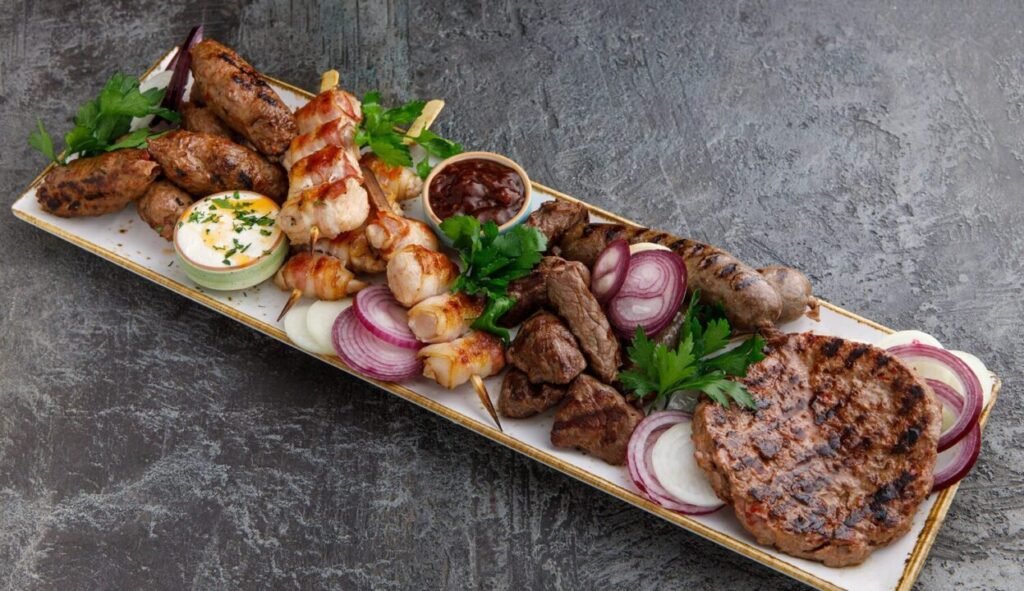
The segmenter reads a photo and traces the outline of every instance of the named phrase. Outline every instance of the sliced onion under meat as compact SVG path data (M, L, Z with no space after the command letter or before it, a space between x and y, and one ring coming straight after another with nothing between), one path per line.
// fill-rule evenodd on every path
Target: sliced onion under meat
M627 466L632 480L639 490L649 499L667 509L689 515L697 515L711 513L725 504L720 502L713 505L701 505L688 502L675 496L662 486L651 464L651 455L655 445L661 435L679 423L690 421L691 415L681 411L660 411L649 416L637 426L632 435L627 448ZM691 476L695 478L706 478L699 468Z
M168 68L174 72L162 102L162 106L175 111L179 110L182 103L189 75L191 59L189 50L203 39L203 25L198 25L192 29L179 49Z
M371 286L359 291L355 297L354 303L355 315L368 331L380 339L392 345L414 351L423 346L414 335L408 325L408 312L395 298L387 285L379 284Z
M916 361L939 365L939 369L947 371L958 384L945 384L962 394L963 407L943 438L940 439L940 450L944 450L955 444L968 433L978 423L984 399L979 378L963 360L944 349L917 342L912 344L898 345L886 350L913 367ZM944 381L935 380L935 382L944 383Z
M941 381L929 378L925 380L936 394L944 408L949 410L953 420L949 427L942 430L938 444L938 451L943 451L953 446L973 427L974 423L966 423L959 420L964 410L964 398L949 385Z
M591 274L591 291L599 302L604 303L616 295L626 279L630 264L630 248L627 241L620 239L612 242L600 253L594 263Z
M354 306L342 312L335 322L332 332L332 343L336 352L341 360L354 370L369 377L384 381L399 382L414 378L422 373L422 362L417 356L417 350L394 346L382 340L367 330L355 314Z
M631 337L638 326L650 336L668 325L679 309L685 295L687 284L686 269L681 257L671 252L651 250L636 254L631 257L625 280L616 294L608 303L608 316L616 332L623 337Z
M966 435L951 448L940 454L936 466L934 477L933 492L940 491L956 483L969 473L975 464L980 454L981 444L981 430L980 423L975 423L973 427L967 431Z

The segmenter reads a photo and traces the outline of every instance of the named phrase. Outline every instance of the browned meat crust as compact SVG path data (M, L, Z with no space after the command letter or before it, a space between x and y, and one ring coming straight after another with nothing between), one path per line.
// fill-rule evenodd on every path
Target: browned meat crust
M549 248L557 243L568 229L585 222L589 219L589 212L582 204L559 200L552 200L542 204L538 210L531 213L525 222L525 225L535 227L543 233L548 239Z
M557 405L565 397L567 387L545 384L533 385L525 373L513 367L508 370L503 379L501 391L499 395L497 409L501 415L511 418L525 418L533 416Z
M612 387L602 383L588 375L582 374L570 386L565 403L557 410L550 440L556 447L575 448L615 465L624 464L629 439L633 431L643 418L643 414L625 401L624 397Z
M631 243L650 242L666 246L681 256L685 262L690 290L700 289L703 302L722 304L728 319L735 328L747 330L771 326L780 318L782 311L782 300L770 283L756 271L721 249L696 241L682 238L663 232L642 228L633 228L618 224L591 224L579 224L566 232L559 243L560 253L566 259L579 261L590 267L598 255L608 244L617 239L624 239Z
M916 509L931 491L941 418L939 405L929 387L901 362L880 349L865 344L806 333L775 337L764 360L749 369L743 382L759 404L755 413L733 405L727 408L706 400L697 405L692 429L697 462L707 474L718 496L733 505L739 522L760 542L790 554L836 566L859 564L875 549L908 532Z
M522 326L506 355L510 363L527 374L532 383L568 384L586 368L586 362L573 335L558 317L550 313L541 311L530 317Z
M512 327L518 325L535 312L548 304L547 287L543 274L536 270L526 276L511 282L508 287L508 293L515 301L513 307L500 318L499 325L506 327Z
M220 136L178 130L149 141L149 151L159 163L168 179L192 195L199 197L222 191L235 190L252 190L265 195L278 202L284 201L288 188L288 182L283 170L257 153Z
M806 314L810 319L819 320L819 303L813 295L813 290L810 282L804 274L795 269L782 266L770 266L756 269L772 286L780 296L782 303L782 312L777 322L781 323L795 320Z
M118 211L142 195L159 174L159 167L145 150L125 149L86 158L80 158L65 165L56 167L43 179L36 196L41 207L48 212L63 217L96 216Z
M206 106L190 101L182 104L179 110L181 117L181 128L187 131L218 135L239 143L240 136L230 128L211 110Z
M243 136L261 153L271 157L280 157L288 148L291 141L298 133L294 115L260 73L231 49L213 40L207 39L191 48L191 70L195 80L193 90L200 99L229 127Z
M555 311L564 319L590 364L591 371L605 383L614 382L622 362L621 348L601 307L589 289L590 279L589 271L582 264L551 256L543 258L538 268L546 278L548 300Z
M168 241L172 240L175 226L182 214L193 201L189 195L171 183L161 180L153 183L137 203L138 212L141 218L160 235Z

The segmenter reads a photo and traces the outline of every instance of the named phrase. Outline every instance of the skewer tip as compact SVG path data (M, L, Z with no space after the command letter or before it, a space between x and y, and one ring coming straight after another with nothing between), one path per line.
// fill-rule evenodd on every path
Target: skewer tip
M286 304L283 307L277 318L277 322L280 322L282 319L294 305L302 296L302 291L298 289L293 289Z
M496 411L492 403L488 392L482 378L478 375L471 376L471 381L476 392L481 402L485 407L500 431L504 432L503 428L499 419Z

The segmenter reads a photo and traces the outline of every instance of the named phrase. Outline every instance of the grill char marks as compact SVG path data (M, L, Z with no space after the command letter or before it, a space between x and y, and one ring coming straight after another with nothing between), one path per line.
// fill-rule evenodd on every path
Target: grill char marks
M765 360L750 368L744 383L758 402L757 412L702 402L693 416L696 457L719 496L733 504L739 521L763 544L771 545L787 553L838 567L860 563L877 547L882 546L909 531L914 511L931 490L941 418L937 402L928 387L904 365L879 349L854 342L806 333L773 337Z

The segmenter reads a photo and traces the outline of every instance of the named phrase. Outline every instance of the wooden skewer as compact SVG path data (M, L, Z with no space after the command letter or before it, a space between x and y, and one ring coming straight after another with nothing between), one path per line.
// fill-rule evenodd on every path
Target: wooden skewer
M411 145L414 143L413 138L418 136L434 122L445 105L444 101L439 99L434 99L426 103L420 116L416 119L405 133L405 137L403 141L406 145Z
M331 69L322 73L320 83L320 92L324 92L338 86L340 82L340 76L338 70Z
M282 319L301 297L303 295L301 290L297 289L293 289L286 303L283 307L276 320L279 323Z
M503 428L501 424L495 409L492 403L488 392L482 378L478 375L471 375L471 381L476 392L481 402L487 410L497 426L499 430L503 432Z
M309 250L311 256L315 251L315 245L320 237L320 233L319 229L316 225L312 225L310 229Z
M401 214L395 211L395 209L388 200L375 174L370 168L360 165L361 171L364 178L364 183L371 199L371 203L377 210Z

